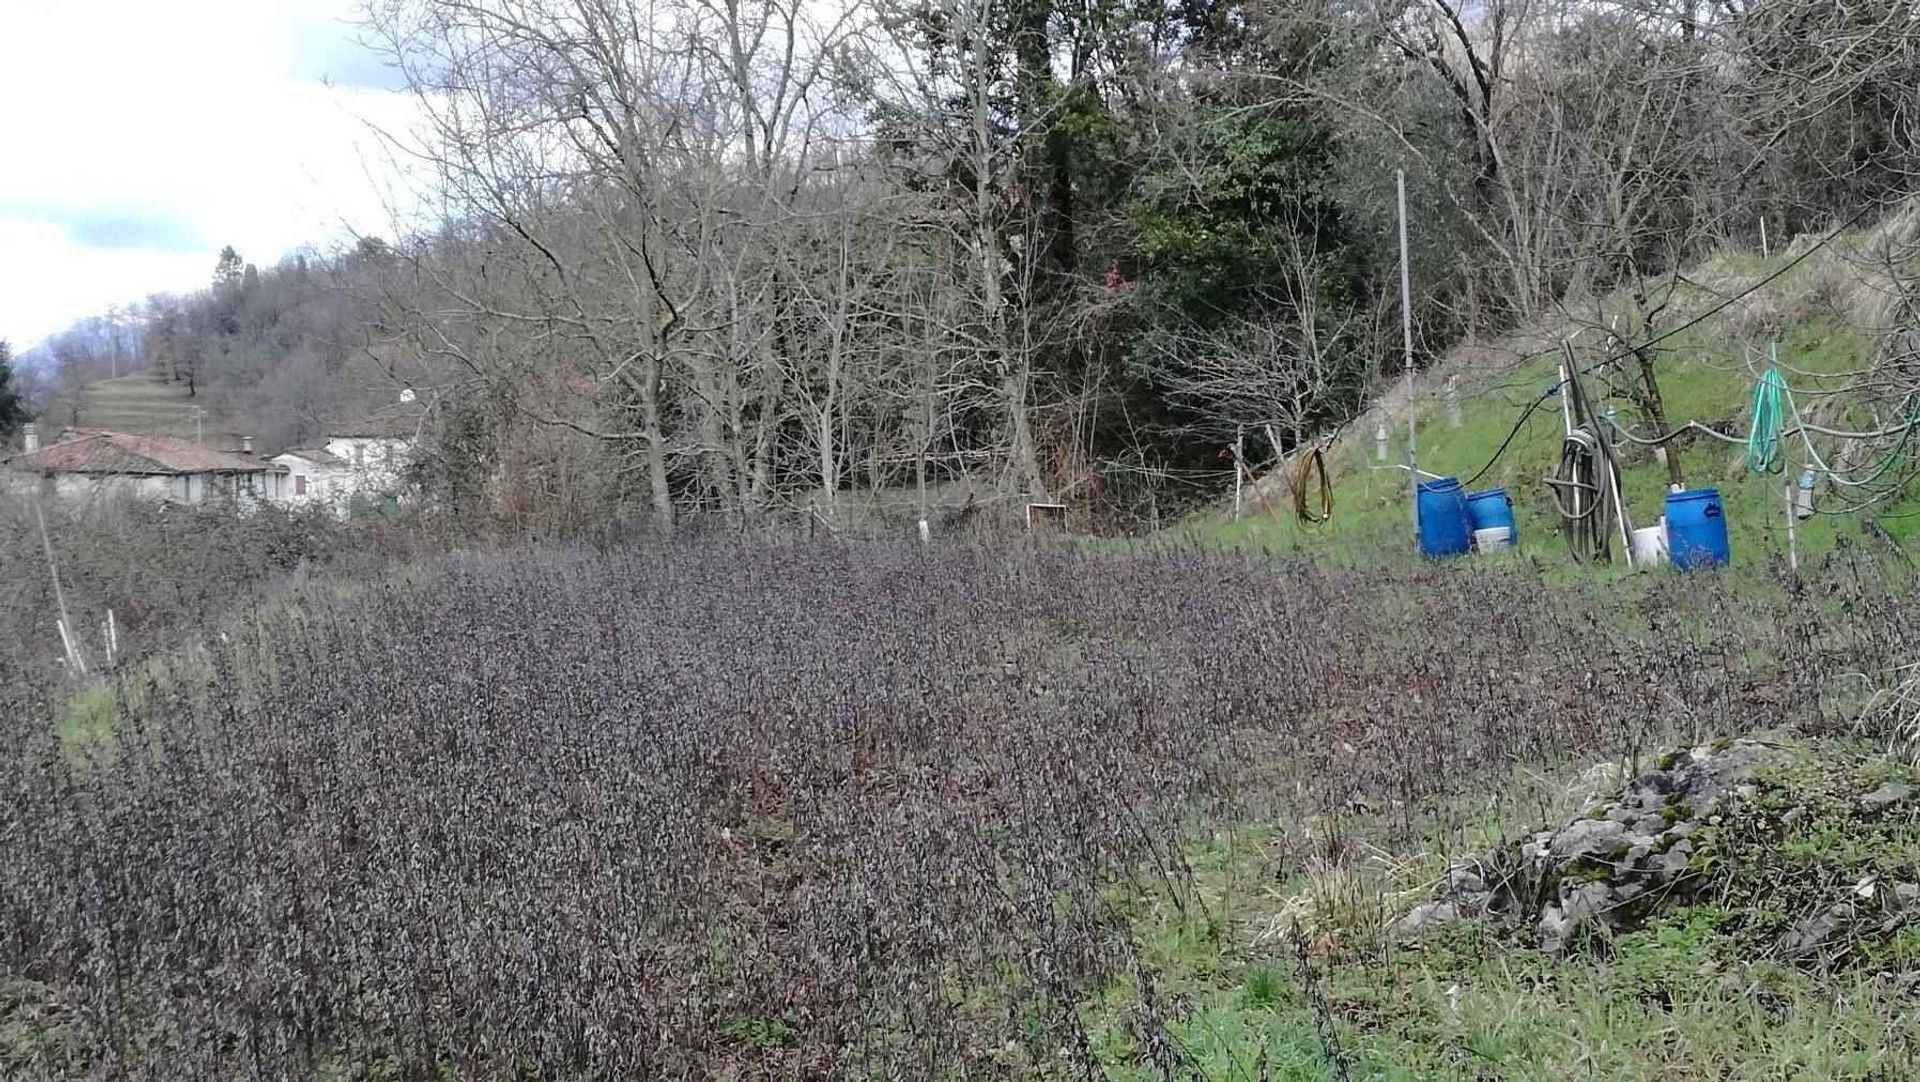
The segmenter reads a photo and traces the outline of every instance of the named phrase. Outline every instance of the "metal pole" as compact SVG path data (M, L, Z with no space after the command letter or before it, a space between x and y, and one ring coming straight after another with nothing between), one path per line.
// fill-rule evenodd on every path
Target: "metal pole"
M1763 214L1759 219L1761 244L1763 253L1763 259L1770 259L1770 254L1768 238L1766 217Z
M1560 380L1560 395L1563 417L1564 436L1570 438L1574 430L1572 407L1573 394L1569 385L1570 381L1567 365L1563 362L1558 369ZM1583 492L1579 487L1570 488L1574 517L1579 518L1583 512Z
M1611 482L1615 515L1623 548L1624 561L1628 567L1634 566L1631 538L1632 526L1624 501L1618 465L1610 450L1606 459Z
M1405 174L1403 169L1396 171L1399 240L1401 256L1400 286L1402 307L1403 343L1407 421L1407 455L1411 519L1417 535L1418 531L1418 480L1416 422L1414 404L1415 376L1413 354L1410 278L1410 263L1407 222Z
M1798 571L1796 529L1795 480L1789 477L1783 477L1783 503L1786 521L1786 532L1790 571Z

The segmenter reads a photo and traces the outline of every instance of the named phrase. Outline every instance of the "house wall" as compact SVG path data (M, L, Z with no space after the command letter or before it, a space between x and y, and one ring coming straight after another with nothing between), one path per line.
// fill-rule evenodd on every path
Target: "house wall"
M81 500L123 498L172 501L196 506L213 501L230 501L242 512L251 511L271 497L274 473L263 471L240 474L191 474L157 475L57 473L47 477L36 472L5 470L5 487L22 495L38 492L62 499Z
M181 502L197 502L204 485L189 486L197 477L185 475L108 475L73 473L57 473L50 476L28 471L7 471L7 488L19 494L39 493L65 499L79 500L126 497L156 500L171 499Z
M162 500L168 495L168 477L158 476L71 474L55 474L51 479L51 494L64 499L85 499L127 497Z
M221 475L215 479L224 494L232 497L243 513L258 509L270 500L275 474L263 468L259 471L240 474Z
M315 463L295 455L283 454L272 459L275 464L285 467L286 473L273 475L268 497L274 502L290 508L325 507L342 516L347 513L354 487L351 470ZM296 478L304 476L307 480L306 492L300 493Z
M410 448L410 441L403 438L335 437L328 440L323 449L351 465L340 475L341 483L337 490L346 501L360 495L387 495L398 491Z
M165 479L165 496L178 502L195 505L217 502L230 502L242 512L250 512L272 498L275 474L263 466L263 470L243 473L198 473L178 475Z

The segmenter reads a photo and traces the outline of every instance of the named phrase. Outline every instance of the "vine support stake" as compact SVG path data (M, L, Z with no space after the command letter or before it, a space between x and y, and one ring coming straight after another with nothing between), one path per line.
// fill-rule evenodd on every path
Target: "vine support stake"
M1396 170L1399 245L1401 258L1400 279L1403 339L1403 360L1407 417L1407 458L1411 517L1416 537L1419 529L1416 421L1414 403L1415 380L1411 309L1410 270L1406 200L1405 170Z
M1233 513L1233 520L1237 522L1242 516L1245 471L1244 460L1244 424L1236 427L1236 437L1233 449L1233 458L1235 474Z

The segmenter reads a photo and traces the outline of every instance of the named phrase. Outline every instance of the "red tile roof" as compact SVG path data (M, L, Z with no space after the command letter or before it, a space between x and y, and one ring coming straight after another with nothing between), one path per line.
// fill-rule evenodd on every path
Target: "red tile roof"
M46 446L36 452L17 455L5 461L10 469L49 473L168 475L204 473L279 472L282 468L260 459L211 449L165 436L144 436L104 431L87 431L71 439Z
M323 449L317 448L292 448L282 451L280 455L296 457L316 465L335 467L345 467L349 465L346 460Z
M425 406L417 402L402 402L388 405L359 417L337 422L328 428L328 436L338 438L411 438L418 435L425 422L427 411Z

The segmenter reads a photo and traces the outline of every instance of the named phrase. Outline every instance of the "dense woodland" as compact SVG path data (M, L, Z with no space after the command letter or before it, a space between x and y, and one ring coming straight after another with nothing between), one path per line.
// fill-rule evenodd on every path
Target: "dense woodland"
M1407 173L1418 357L1616 292L1633 297L1709 249L1817 231L1907 196L1920 161L1920 21L1910 0L1316 0L1312 1L924 0L791 5L774 0L375 0L364 37L405 73L428 123L390 141L426 185L436 218L414 233L256 268L228 249L205 292L149 301L78 325L40 348L22 382L50 416L105 370L143 366L253 420L270 445L311 436L329 413L414 385L434 406L434 441L418 479L444 507L554 526L625 514L664 527L699 516L738 521L804 508L830 522L863 493L886 489L933 503L960 478L991 501L1063 500L1109 526L1135 525L1227 482L1221 451L1244 427L1261 457L1344 420L1401 362L1394 172ZM1658 332L1654 308L1627 335Z

